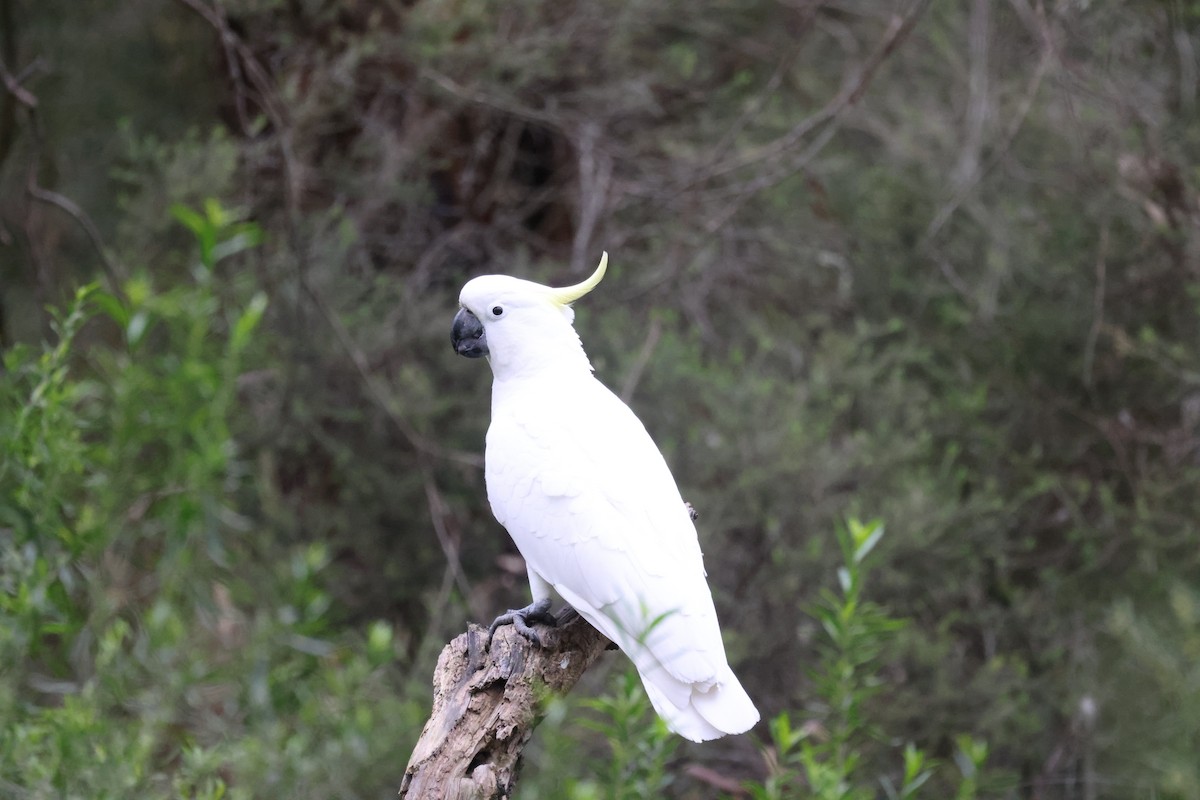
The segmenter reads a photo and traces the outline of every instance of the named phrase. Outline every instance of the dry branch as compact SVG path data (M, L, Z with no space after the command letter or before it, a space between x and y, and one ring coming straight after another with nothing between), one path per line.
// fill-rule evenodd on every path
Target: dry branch
M472 625L443 649L435 670L433 709L410 758L399 793L401 798L445 798L449 800L490 800L510 797L519 774L522 753L540 719L540 701L547 692L566 693L610 644L606 638L579 617L547 633L545 647L530 642L509 626L499 629L487 650L487 629Z

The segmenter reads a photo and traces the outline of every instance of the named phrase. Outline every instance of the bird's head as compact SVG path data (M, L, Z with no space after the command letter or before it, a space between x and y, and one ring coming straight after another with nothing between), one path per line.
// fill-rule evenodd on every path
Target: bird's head
M465 285L460 294L460 309L453 321L451 341L457 354L471 358L487 356L497 377L547 367L557 367L579 362L590 367L572 325L574 314L571 304L592 290L604 278L608 253L604 253L596 270L587 280L573 286L556 288L504 275L487 275L474 278Z

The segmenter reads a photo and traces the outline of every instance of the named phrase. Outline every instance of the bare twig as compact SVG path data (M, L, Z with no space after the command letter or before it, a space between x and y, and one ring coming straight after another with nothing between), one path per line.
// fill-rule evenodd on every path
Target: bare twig
M494 109L515 117L540 123L559 131L563 130L564 120L561 115L547 113L525 106L514 100L499 99L495 94L485 94L460 85L451 78L429 67L424 67L421 72L421 77L429 81L451 96L476 105ZM193 0L182 0L187 3Z
M992 0L973 0L968 22L968 100L963 144L956 167L952 173L952 179L956 186L970 184L978 169L987 120L989 116L989 67L990 9Z
M1101 229L1095 267L1096 281L1093 296L1093 320L1088 334L1083 353L1082 378L1085 387L1092 388L1094 380L1093 369L1095 350L1099 335L1104 325L1104 304L1106 289L1106 265L1109 231L1106 223Z
M26 174L26 191L31 199L54 206L72 217L84 231L100 259L101 267L110 290L118 295L121 291L123 270L108 251L98 228L84 209L68 197L39 185L38 175L45 139L39 115L39 101L36 95L21 84L31 76L43 68L43 61L38 57L17 75L13 75L0 58L0 77L7 92L26 109L34 150L34 157L30 158ZM33 237L27 224L27 233L32 242ZM36 246L32 246L31 253L36 253Z
M465 575L459 554L458 542L451 535L447 522L451 517L432 476L430 469L422 469L424 487L429 508L432 525L447 562L447 567L455 584L461 593L464 603L469 603L472 593L471 587Z
M243 76L256 93L256 100L276 132L285 178L285 197L287 202L289 235L298 266L307 262L306 249L299 246L298 217L302 175L293 156L291 142L292 132L286 105L279 99L272 79L250 49L231 28L219 2L211 6L199 0L178 0L199 15L214 28L220 37L227 58L237 62L229 65L231 79L240 82ZM244 94L240 84L234 87L235 92Z
M908 36L931 0L916 0L903 16L893 16L880 40L852 79L846 81L842 90L819 111L802 120L785 135L762 146L704 170L690 181L690 185L767 160L782 160L775 169L765 171L742 183L733 185L722 192L733 196L730 201L708 218L703 227L706 233L711 234L722 228L750 198L804 169L824 148L839 131L846 112L860 100L881 65ZM812 133L820 131L800 152L785 158Z
M662 335L662 324L660 319L656 317L652 321L643 343L622 384L620 396L625 402L629 402Z
M32 174L26 188L28 193L33 199L55 206L73 218L85 232L97 254L111 291L115 293L121 292L123 270L107 251L98 228L83 208L69 198L59 193L38 186Z
M35 110L38 106L38 98L22 86L19 78L11 74L6 65L0 59L0 77L3 81L5 88L12 97L27 108Z
M598 222L606 206L609 186L613 167L611 158L596 146L600 135L600 127L596 122L590 121L582 125L576 140L576 148L578 152L578 170L579 200L578 217L572 249L572 270L581 271L587 266L591 240Z
M779 168L763 174L732 189L733 199L716 214L710 217L703 226L706 233L712 234L725 225L745 202L762 191L781 182L806 167L824 148L838 131L840 126L836 122L826 127L806 149Z
M748 103L743 112L730 126L709 155L709 161L717 162L734 144L747 125L762 112L768 101L774 94L793 65L801 50L801 46L796 46L781 58L766 83L756 96ZM823 3L819 0L806 6L797 24L797 28L804 28L813 20L822 8Z
M389 390L373 372L366 355L356 343L336 313L308 281L302 277L302 288L333 333L335 338L355 369L368 397L385 415L395 428L417 452L478 468L484 465L479 455L441 447L417 431L405 415L400 412L389 398Z
M1041 48L1039 60L1032 73L1017 109L988 162L984 165L975 169L969 179L961 180L953 192L951 197L938 211L928 225L920 245L921 250L928 247L950 219L983 178L1006 157L1016 137L1024 125L1055 55L1055 48L1043 13L1040 8L1034 17L1038 20Z
M1197 91L1197 72L1196 55L1191 36L1185 28L1179 27L1173 32L1173 40L1178 55L1179 65L1179 98L1181 107L1189 113L1195 106Z
M779 157L801 144L808 135L823 124L835 120L862 97L880 66L909 35L920 17L929 5L931 0L916 0L903 16L893 16L879 42L853 78L847 81L842 90L817 112L802 120L784 135L768 143L720 163L715 164L703 172L700 179L707 179L763 161Z
M248 135L252 132L247 103L244 78L241 63L236 45L238 40L229 34L230 30L223 7L220 3L214 3L212 10L214 20L221 33L221 40L231 84L234 92L234 104L242 133Z
M278 98L271 78L251 51L229 25L220 2L210 6L199 0L179 0L206 20L219 34L227 57L241 62L229 66L231 78L239 81L243 74L258 94L257 99L274 126L284 127L287 119L286 107Z

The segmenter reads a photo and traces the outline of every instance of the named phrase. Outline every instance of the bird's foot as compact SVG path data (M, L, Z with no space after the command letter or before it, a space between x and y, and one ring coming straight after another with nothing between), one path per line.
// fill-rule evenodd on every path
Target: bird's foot
M559 625L559 619L550 613L551 598L544 598L521 609L511 609L496 618L489 627L488 634L488 647L496 630L500 627L511 624L519 634L542 647L547 646L547 642L541 634L531 626L531 623L540 623L552 627Z

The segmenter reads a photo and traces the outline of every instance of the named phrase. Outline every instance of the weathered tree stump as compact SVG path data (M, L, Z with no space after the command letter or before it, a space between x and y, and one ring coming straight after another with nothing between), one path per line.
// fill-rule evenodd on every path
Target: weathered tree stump
M547 691L564 693L574 686L587 669L609 645L608 639L579 617L554 629L537 628L547 638L543 647L529 641L509 626L498 629L487 650L487 630L474 624L445 647L439 657L433 683L434 695L432 712L410 758L399 793L401 798L436 798L450 800L488 800L510 798L519 773L521 755L541 717L538 703Z

